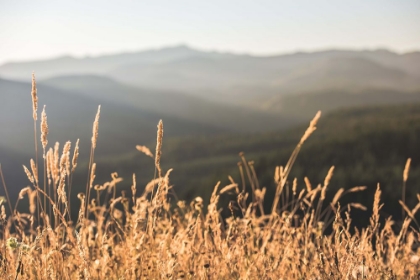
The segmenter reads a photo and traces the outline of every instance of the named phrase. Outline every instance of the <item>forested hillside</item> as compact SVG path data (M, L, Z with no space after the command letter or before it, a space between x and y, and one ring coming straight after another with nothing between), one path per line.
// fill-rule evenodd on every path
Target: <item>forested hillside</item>
M400 207L398 203L402 192L402 174L407 159L412 158L411 167L407 190L407 202L411 207L416 201L415 194L420 191L420 110L420 104L409 104L397 106L382 106L347 109L322 116L317 129L314 134L304 145L291 172L290 181L296 176L300 188L304 187L303 178L306 176L314 186L323 182L329 168L335 166L334 174L327 195L334 195L339 188L349 189L356 186L367 186L366 191L348 197L363 204L371 203L377 183L381 184L385 206L383 210L386 215L400 215ZM170 139L164 139L162 165L166 168L172 168L171 181L178 196L187 200L199 195L206 199L210 196L213 186L220 180L224 185L229 183L227 176L231 175L237 182L241 181L238 170L237 163L240 159L237 153L244 152L247 160L253 160L260 185L266 186L268 195L274 191L274 170L277 165L285 165L291 153L305 130L305 125L291 130L263 134L235 135ZM133 153L112 160L106 159L98 160L98 171L101 179L114 170L127 180L122 184L128 187L131 183L131 172L136 172L138 180L146 184L153 176L152 160L137 152L133 146ZM154 144L149 142L149 148L153 148ZM266 202L271 206L271 201Z

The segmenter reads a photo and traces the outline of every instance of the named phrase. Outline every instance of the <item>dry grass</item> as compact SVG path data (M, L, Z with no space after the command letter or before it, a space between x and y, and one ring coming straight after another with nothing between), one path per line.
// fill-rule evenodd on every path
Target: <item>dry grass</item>
M364 186L348 190L340 189L329 204L325 200L325 193L333 174L334 166L329 170L323 185L314 186L305 178L306 188L299 188L295 179L289 189L289 173L302 145L315 130L320 114L316 115L294 151L285 167L278 167L272 172L276 187L274 201L270 213L264 213L264 201L266 189L259 186L253 162L248 162L242 152L240 156L241 187L229 176L231 184L224 186L216 185L208 204L199 197L190 202L178 201L175 206L169 202L168 196L171 186L169 177L171 170L164 172L160 166L161 149L163 140L163 123L159 121L155 157L156 177L144 188L138 188L135 173L130 195L125 192L117 197L117 186L121 179L115 172L111 176L112 180L102 184L95 184L94 150L98 139L99 108L93 126L92 145L86 192L77 194L81 204L71 206L80 208L77 223L71 222L69 207L70 201L71 179L77 165L78 141L70 158L71 142L65 143L60 157L58 142L47 150L47 120L44 107L41 125L41 143L44 150L44 181L38 182L38 160L31 160L29 169L23 166L31 186L22 190L17 204L28 197L31 213L20 213L15 210L12 216L6 216L4 205L1 209L2 237L0 271L0 279L370 279L411 279L419 277L420 252L415 249L420 240L420 233L409 225L418 223L414 219L420 203L411 211L401 200L406 217L400 230L396 232L392 229L393 221L389 219L380 225L381 191L378 185L372 207L373 213L368 227L351 234L351 208L366 209L364 205L353 203L344 206L340 205L341 197L351 192L364 191ZM227 205L219 205L220 195L233 195L237 198ZM231 210L231 216L223 220L220 214L221 206ZM153 157L149 149L138 145L139 150ZM409 161L402 179L407 181ZM331 225L333 231L326 235L324 229ZM38 120L34 102L34 121ZM36 89L32 89L32 97L36 99Z

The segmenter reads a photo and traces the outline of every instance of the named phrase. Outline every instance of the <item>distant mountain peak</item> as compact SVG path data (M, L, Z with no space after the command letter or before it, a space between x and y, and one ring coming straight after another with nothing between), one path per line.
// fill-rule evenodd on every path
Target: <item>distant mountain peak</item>
M135 53L147 53L151 51L154 52L183 52L187 53L192 52L201 52L201 51L194 49L186 44L178 44L180 45L168 46L149 50L139 51Z
M184 43L181 43L181 44L173 46L165 47L161 49L166 49L181 50L195 50L188 45Z

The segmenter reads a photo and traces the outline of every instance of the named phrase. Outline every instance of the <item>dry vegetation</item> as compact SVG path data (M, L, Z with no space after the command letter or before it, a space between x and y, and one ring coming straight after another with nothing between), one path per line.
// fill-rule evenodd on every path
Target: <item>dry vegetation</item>
M112 181L101 184L95 183L95 170L94 153L98 137L99 109L94 122L88 179L85 193L78 193L80 204L70 205L72 178L78 159L78 142L71 153L71 142L65 143L60 154L59 143L48 149L48 124L44 106L40 124L40 140L44 155L42 161L35 158L24 170L32 185L21 190L14 211L9 199L1 208L2 237L0 273L2 279L372 279L415 279L419 277L420 253L417 249L420 237L414 215L420 207L420 203L410 211L401 200L406 217L400 229L395 231L391 218L380 224L381 192L379 185L373 203L373 213L368 228L353 231L351 227L351 208L366 209L358 203L340 205L340 198L348 193L363 191L364 186L346 190L340 189L331 202L323 201L334 169L330 169L323 184L314 187L305 177L306 186L299 188L295 180L288 183L288 175L302 145L315 130L320 113L316 115L285 166L276 168L274 175L276 190L270 213L264 213L264 198L266 189L259 186L252 162L247 162L243 153L238 164L242 175L237 184L232 178L229 186L216 185L208 203L198 197L192 202L173 201L170 177L171 170L161 170L160 163L163 134L163 123L159 122L155 156L145 146L137 146L138 150L155 159L156 177L145 188L136 186L136 177L133 173L131 193L117 191L117 185L122 179L115 173L111 175ZM37 144L37 94L34 78L32 95L36 148ZM236 199L225 205L218 205L220 196L235 195ZM17 204L30 202L29 213L16 212ZM70 208L80 208L76 224L71 221ZM221 219L220 207L226 207L232 212L229 218ZM406 182L410 165L409 160L402 176ZM326 234L324 230L331 224L333 232ZM13 215L6 215L7 202Z

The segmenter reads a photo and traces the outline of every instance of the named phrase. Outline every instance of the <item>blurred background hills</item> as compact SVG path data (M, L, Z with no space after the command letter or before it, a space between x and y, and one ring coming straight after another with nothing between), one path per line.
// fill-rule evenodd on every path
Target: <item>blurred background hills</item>
M94 99L96 103L109 102L118 106L126 106L172 116L184 120L217 127L224 129L249 132L283 128L308 119L318 110L331 111L345 106L391 104L417 101L420 90L420 52L415 52L400 54L385 50L367 51L352 51L336 50L308 53L302 53L265 57L201 51L182 45L174 47L131 53L81 58L64 57L53 59L29 62L7 63L0 66L1 87L13 96L13 81L27 82L33 69L37 69L38 84L46 87L47 94L55 88L68 98L73 97Z
M131 174L140 171L144 176L138 176L144 184L153 177L153 162L136 151L134 145L145 144L153 150L158 120L164 119L165 133L162 162L166 168L174 167L173 182L180 197L191 199L197 195L209 196L213 185L219 180L227 182L227 174L239 175L236 169L237 155L241 150L254 161L263 185L271 185L275 165L284 164L308 122L319 109L328 114L320 122L319 129L303 150L292 175L302 179L305 175L320 183L330 165L337 165L332 188L368 185L372 191L377 182L383 181L391 199L392 190L399 187L402 169L407 158L420 156L417 146L420 134L420 52L397 54L387 50L365 51L350 51L336 50L265 57L199 51L183 45L141 52L82 58L63 57L54 59L28 62L7 63L0 66L0 91L2 95L0 106L0 157L6 178L13 185L21 187L27 184L20 166L34 156L30 82L31 70L36 69L40 108L45 103L50 130L49 139L60 142L80 140L82 163L88 160L92 123L99 103L102 107L97 155L98 169L98 182L107 180L111 172L116 171L126 179L121 188L129 187ZM417 161L413 160L413 182L420 183L420 172L417 168ZM81 191L86 173L82 170L75 182L79 182ZM398 208L394 203L388 206Z

